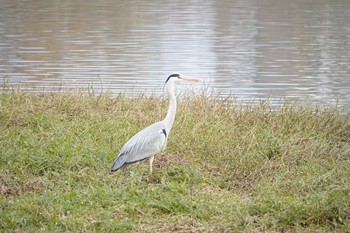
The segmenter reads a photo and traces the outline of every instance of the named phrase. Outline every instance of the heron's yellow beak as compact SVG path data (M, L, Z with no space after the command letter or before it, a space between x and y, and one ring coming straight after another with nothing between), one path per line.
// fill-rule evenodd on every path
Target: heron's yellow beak
M195 77L182 76L182 78L181 79L189 81L191 81L195 82L200 81L200 79Z

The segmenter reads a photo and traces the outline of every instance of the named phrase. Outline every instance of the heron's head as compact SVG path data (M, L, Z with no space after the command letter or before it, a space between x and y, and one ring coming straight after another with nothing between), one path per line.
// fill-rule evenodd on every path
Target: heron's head
M166 84L170 82L188 81L192 81L196 82L200 80L199 79L194 77L190 77L184 76L180 74L176 73L172 74L167 78L167 79L165 83Z

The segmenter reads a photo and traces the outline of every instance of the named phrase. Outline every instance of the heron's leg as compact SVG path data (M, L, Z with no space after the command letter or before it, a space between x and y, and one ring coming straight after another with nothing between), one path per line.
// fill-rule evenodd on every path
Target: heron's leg
M150 173L152 173L152 165L154 160L154 156L152 156L149 158L150 166Z

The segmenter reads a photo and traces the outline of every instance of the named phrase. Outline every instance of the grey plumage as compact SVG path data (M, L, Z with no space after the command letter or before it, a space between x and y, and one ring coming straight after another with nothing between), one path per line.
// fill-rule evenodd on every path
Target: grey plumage
M117 170L123 166L146 159L150 158L152 156L161 152L165 149L167 138L163 131L165 131L165 126L162 122L158 122L153 124L142 130L132 137L124 146L121 150L116 160L115 160L111 169L113 171Z

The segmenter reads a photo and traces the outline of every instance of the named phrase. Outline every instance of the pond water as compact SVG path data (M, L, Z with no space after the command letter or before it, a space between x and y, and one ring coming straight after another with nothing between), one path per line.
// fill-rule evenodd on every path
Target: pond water
M202 78L203 82L196 84L193 88L200 88L204 86L225 96L231 94L239 99L246 100L261 98L297 97L325 104L338 102L341 106L350 107L350 0L299 0L291 1L269 0L204 1L194 0L163 1L157 0L148 1L134 0L130 1L94 0L57 1L53 0L0 0L0 80L3 85L14 85L23 84L27 87L39 87L46 90L72 87L93 88L114 93L124 93L131 96L141 92L162 94L164 81L169 74L176 72Z

